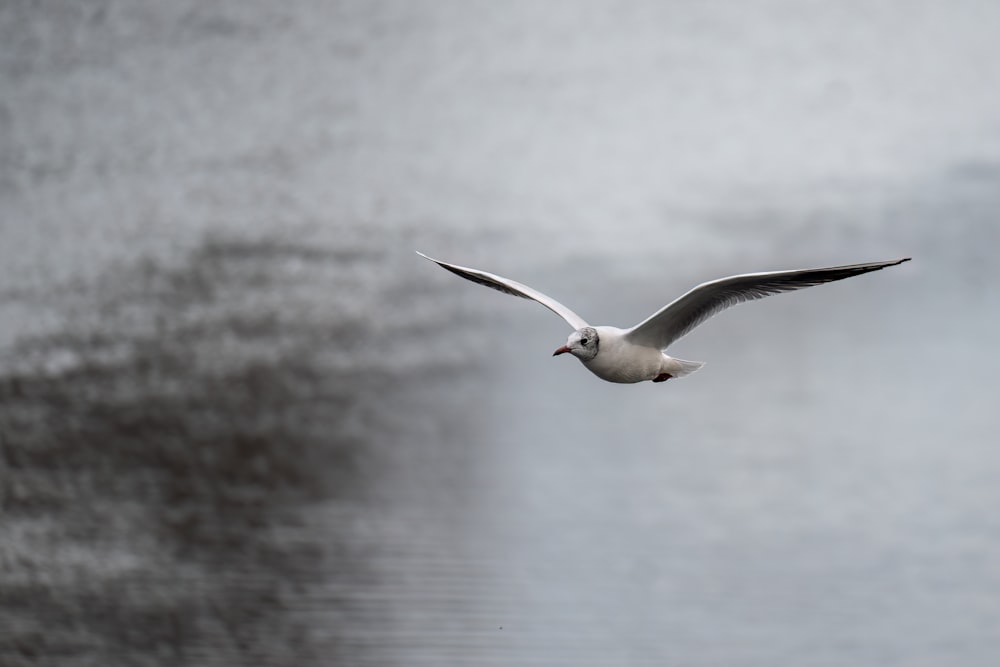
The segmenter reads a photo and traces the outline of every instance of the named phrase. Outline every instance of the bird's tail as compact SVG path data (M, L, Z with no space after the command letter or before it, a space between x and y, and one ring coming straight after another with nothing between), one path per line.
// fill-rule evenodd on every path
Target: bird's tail
M703 366L704 362L686 360L668 357L669 361L662 367L675 378L683 377L695 372Z

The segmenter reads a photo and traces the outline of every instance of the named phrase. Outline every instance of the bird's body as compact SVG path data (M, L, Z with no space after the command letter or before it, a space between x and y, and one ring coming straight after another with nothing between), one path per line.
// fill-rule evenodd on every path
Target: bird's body
M701 362L691 362L673 358L657 348L629 342L625 330L609 326L593 327L597 333L599 343L598 354L591 360L582 360L586 368L599 377L607 381L618 383L633 383L660 378L664 380L674 377L681 377L695 371L703 365Z
M572 353L593 373L604 380L619 383L634 383L649 380L656 382L687 375L702 367L703 363L670 357L663 351L671 344L714 315L735 304L776 294L835 281L903 263L911 258L880 262L823 268L735 275L699 285L630 329L607 326L591 326L577 314L557 301L521 283L482 271L448 263L417 253L449 271L469 280L513 296L534 300L559 315L575 329L564 344L554 354Z

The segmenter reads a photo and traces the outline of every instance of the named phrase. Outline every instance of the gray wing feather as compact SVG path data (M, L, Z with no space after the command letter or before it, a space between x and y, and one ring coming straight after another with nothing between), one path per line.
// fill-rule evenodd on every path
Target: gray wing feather
M447 270L472 282L491 288L509 295L536 301L561 317L576 330L589 326L585 320L574 312L554 299L530 287L506 278L479 270L447 263L430 257L418 251L418 255L435 263Z
M626 332L626 338L633 343L663 349L684 336L708 319L725 309L743 302L760 299L771 295L805 288L843 279L907 262L910 257L897 260L835 267L737 275L701 284Z

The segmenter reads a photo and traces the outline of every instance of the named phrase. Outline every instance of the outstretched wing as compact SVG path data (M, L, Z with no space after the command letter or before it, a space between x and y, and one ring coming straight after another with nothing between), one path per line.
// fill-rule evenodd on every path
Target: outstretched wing
M517 296L535 301L562 317L574 330L589 326L585 320L564 305L542 293L518 282L499 276L479 270L456 265L437 260L417 251L417 254L435 263L449 271L468 280L513 296Z
M626 332L626 338L633 343L663 349L684 336L706 320L725 309L742 302L759 299L778 293L796 290L863 274L907 262L910 257L897 260L836 267L736 275L701 284Z

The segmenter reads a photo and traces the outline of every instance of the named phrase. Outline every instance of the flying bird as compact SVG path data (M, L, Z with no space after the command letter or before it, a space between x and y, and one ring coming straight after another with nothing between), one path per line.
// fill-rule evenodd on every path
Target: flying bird
M553 356L569 353L581 360L585 367L600 378L614 383L660 382L689 375L702 367L705 363L679 359L667 355L664 350L714 315L736 304L843 279L901 264L911 258L834 267L742 274L702 283L641 322L627 329L610 326L591 326L580 316L556 300L524 284L490 273L437 260L417 251L419 255L468 280L513 296L534 300L560 316L574 329L563 346L556 349Z

